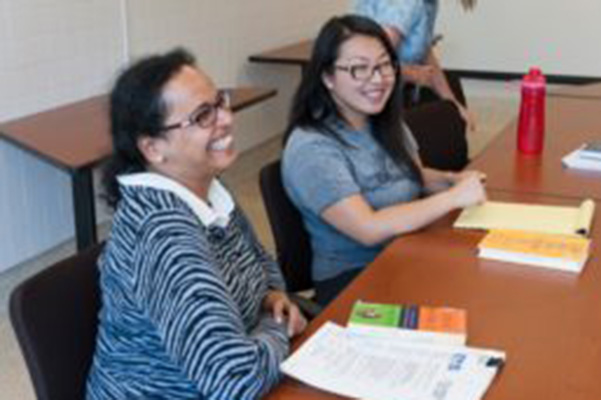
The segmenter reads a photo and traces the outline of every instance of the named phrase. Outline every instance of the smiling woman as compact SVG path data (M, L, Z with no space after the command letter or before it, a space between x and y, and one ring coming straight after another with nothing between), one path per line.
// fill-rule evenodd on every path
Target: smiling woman
M109 237L100 261L102 304L95 356L88 380L87 399L215 398L232 399L256 399L272 387L280 378L279 365L288 352L288 338L303 331L306 322L284 291L284 283L278 267L257 240L247 220L217 176L236 160L232 131L233 120L227 95L218 91L210 78L194 64L193 57L182 49L162 55L145 58L133 65L120 76L111 94L111 127L114 149L104 177L109 203L117 209Z
M286 136L282 165L282 175L286 191L299 210L310 235L313 253L313 274L318 302L325 305L337 295L383 248L386 243L395 236L422 228L450 211L477 203L486 198L477 171L468 171L460 173L443 172L422 167L415 141L403 121L397 55L384 30L374 20L354 15L333 18L324 25L316 40L311 58L295 96Z

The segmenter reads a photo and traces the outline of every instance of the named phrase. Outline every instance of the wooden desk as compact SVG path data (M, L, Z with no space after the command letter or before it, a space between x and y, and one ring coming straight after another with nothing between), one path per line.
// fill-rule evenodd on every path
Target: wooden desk
M426 230L398 238L313 322L301 340L306 338L328 319L344 325L356 300L391 303L446 305L464 308L468 311L468 345L499 349L507 352L507 363L485 396L485 400L525 400L542 399L565 400L595 400L601 398L601 381L598 376L601 362L601 261L597 247L593 248L592 257L580 275L476 258L476 245L484 234L476 231L456 230L450 228L455 214L438 222ZM287 377L266 399L273 400L337 399L341 398L307 386ZM572 200L516 193L490 192L494 200L557 204L576 204ZM592 235L597 244L601 238L601 224L595 224ZM601 216L601 210L597 207L597 222Z
M266 63L290 65L296 65L304 69L308 63L310 59L313 46L313 40L303 40L303 41L285 46L272 50L250 56L248 61L260 63Z
M0 137L27 151L37 157L69 173L71 177L77 248L81 250L97 242L92 169L111 154L112 146L109 130L107 95L102 95L8 122L0 124ZM272 89L247 87L232 89L232 109L238 111L276 95L276 90Z
M467 168L479 169L487 174L487 188L512 191L581 198L591 197L601 201L601 173L593 171L581 171L563 168L561 158L588 140L601 138L601 101L592 101L588 99L549 97L547 101L546 120L546 130L543 154L539 156L524 155L518 152L516 147L517 129L515 122L507 126L503 131Z
M548 96L555 97L568 97L585 99L596 100L601 100L601 83L593 83L595 84L577 85L571 85L548 91Z

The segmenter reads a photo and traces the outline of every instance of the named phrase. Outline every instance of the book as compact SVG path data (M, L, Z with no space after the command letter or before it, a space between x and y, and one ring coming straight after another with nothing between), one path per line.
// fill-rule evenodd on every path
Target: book
M478 246L478 253L479 257L496 260L518 263L535 266L551 268L566 271L579 273L583 268L589 256L590 239L572 236L535 233L529 232L505 230L491 230L481 241Z
M457 308L410 305L373 303L358 301L354 305L347 325L351 332L369 333L374 335L401 338L415 342L432 343L438 343L448 345L465 345L467 337L467 310Z
M483 397L495 377L506 360L506 354L502 351L461 346L457 347L419 344L403 340L384 339L367 335L357 335L342 327L330 322L326 322L281 364L281 370L286 374L300 381L326 391L351 398L389 400L478 400Z
M587 236L590 231L595 208L594 200L586 199L578 207L574 207L509 203L488 201L481 205L465 208L454 223L454 228L475 229L504 229L543 233L579 236Z
M601 142L590 142L575 150L562 158L562 164L568 168L601 171Z

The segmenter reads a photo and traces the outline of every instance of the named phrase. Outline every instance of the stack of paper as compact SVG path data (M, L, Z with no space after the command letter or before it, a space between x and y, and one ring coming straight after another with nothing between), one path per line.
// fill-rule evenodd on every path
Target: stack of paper
M594 213L595 204L593 200L587 199L578 207L567 207L496 202L488 201L481 205L465 208L453 225L457 228L482 229L504 229L553 234L588 236Z
M601 142L591 142L572 152L565 156L562 160L563 165L569 168L601 171Z
M498 351L472 348L461 346L455 347L417 344L401 340L385 339L368 335L357 335L328 321L292 355L280 366L285 373L308 384L333 393L354 398L386 400L474 400L481 399L505 359L505 353Z

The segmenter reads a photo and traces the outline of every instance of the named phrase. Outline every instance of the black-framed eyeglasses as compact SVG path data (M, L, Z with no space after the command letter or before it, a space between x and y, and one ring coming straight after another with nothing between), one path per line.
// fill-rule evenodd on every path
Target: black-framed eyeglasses
M397 72L397 67L392 60L387 60L372 66L368 64L360 63L345 66L337 65L333 66L338 70L341 70L350 74L353 79L364 82L369 81L377 71L382 78L392 78Z
M217 94L215 101L211 103L203 103L193 112L189 116L186 120L176 123L168 125L162 128L162 131L167 131L175 129L183 129L195 125L201 128L207 128L212 126L216 123L219 110L229 110L231 106L231 97L229 92L221 89Z

